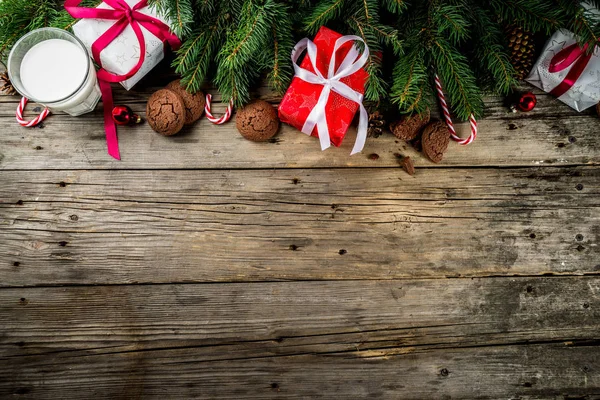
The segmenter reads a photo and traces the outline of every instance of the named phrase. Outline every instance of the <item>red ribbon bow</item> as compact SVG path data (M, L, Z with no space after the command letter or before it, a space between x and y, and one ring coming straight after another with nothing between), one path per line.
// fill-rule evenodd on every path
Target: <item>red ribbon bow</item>
M562 82L549 93L555 96L559 97L566 93L572 87L582 74L592 57L592 53L587 54L587 50L590 45L586 43L583 47L579 46L577 42L559 51L551 60L549 67L549 73L558 73L572 66L572 67Z
M114 9L106 9L78 7L82 0L65 0L65 8L73 18L82 19L86 18L116 20L114 24L91 45L94 60L102 67L97 73L104 107L104 124L108 149L108 153L116 159L120 159L116 127L112 118L113 99L110 82L123 82L135 75L140 69L145 61L146 49L145 41L141 27L145 28L163 42L168 42L172 49L177 49L181 44L180 40L170 32L169 26L157 19L137 11L147 6L147 0L141 0L132 7L124 0L104 0L104 2ZM137 64L127 73L123 75L118 75L105 70L102 66L100 54L107 46L123 32L128 25L131 26L138 40L140 51L140 56Z

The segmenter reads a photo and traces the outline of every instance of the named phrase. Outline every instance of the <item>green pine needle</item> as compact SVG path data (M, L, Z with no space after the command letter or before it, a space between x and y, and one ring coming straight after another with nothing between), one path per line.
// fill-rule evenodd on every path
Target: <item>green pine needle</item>
M371 50L365 70L370 74L365 90L365 100L393 103L404 113L418 113L426 109L433 94L432 77L437 73L443 82L448 104L458 118L467 119L471 113L481 117L483 110L482 92L489 90L501 94L508 94L517 84L506 41L505 27L515 25L533 33L551 34L558 29L568 29L576 35L581 45L588 44L588 51L594 51L600 37L600 14L590 7L600 8L600 0L432 0L424 1L390 0L149 0L171 24L172 30L184 41L172 64L189 91L197 92L210 80L221 91L224 99L232 98L238 107L252 99L252 89L266 76L272 87L281 93L287 88L293 74L290 54L296 41L303 37L312 37L324 25L344 35L353 34L362 38ZM14 43L28 31L46 26L69 29L76 21L64 9L63 0L0 0L0 56L5 59ZM94 7L100 0L85 0L82 5Z

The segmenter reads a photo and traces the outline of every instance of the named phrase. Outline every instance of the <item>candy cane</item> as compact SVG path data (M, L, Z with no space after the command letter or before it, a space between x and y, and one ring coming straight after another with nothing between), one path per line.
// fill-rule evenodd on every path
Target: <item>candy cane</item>
M45 108L37 117L30 121L24 120L23 116L23 112L26 105L29 99L22 97L17 108L16 113L16 119L19 124L25 127L33 127L37 125L45 119L50 113L49 109Z
M207 93L206 97L205 112L208 120L214 124L222 124L226 122L231 118L233 109L233 100L230 100L229 104L225 112L222 116L218 118L214 117L211 111L211 105L212 95Z
M445 121L451 134L452 139L456 141L462 145L467 145L473 142L476 138L478 130L477 127L477 122L473 114L470 115L469 120L471 129L471 133L469 137L465 139L459 137L456 133L452 119L446 102L445 97L439 76L436 73L435 78L435 83L439 100L444 116Z

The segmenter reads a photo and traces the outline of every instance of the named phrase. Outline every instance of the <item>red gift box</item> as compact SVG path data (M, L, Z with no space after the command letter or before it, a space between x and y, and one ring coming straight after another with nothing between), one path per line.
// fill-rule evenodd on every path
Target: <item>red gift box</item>
M298 77L294 77L279 106L278 112L280 120L301 130L310 113L318 101L320 93L323 89L322 85L306 82ZM334 146L339 147L359 107L359 104L332 91L325 109L326 118L331 142ZM313 41L317 48L316 64L322 74L326 76L336 40L343 35L322 26ZM369 75L363 68L351 75L340 79L340 81L359 93L364 94L365 84ZM347 42L339 48L336 54L336 69L341 64L347 54L353 46L353 42ZM306 55L299 67L314 73L314 67ZM318 137L318 130L316 125L310 135Z

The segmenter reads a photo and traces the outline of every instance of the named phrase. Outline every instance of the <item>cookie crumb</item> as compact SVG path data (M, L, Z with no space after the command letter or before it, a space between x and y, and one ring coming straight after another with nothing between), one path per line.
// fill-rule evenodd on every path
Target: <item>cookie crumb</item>
M400 164L402 168L405 172L411 176L413 176L415 173L414 163L410 157L404 157L400 160Z

